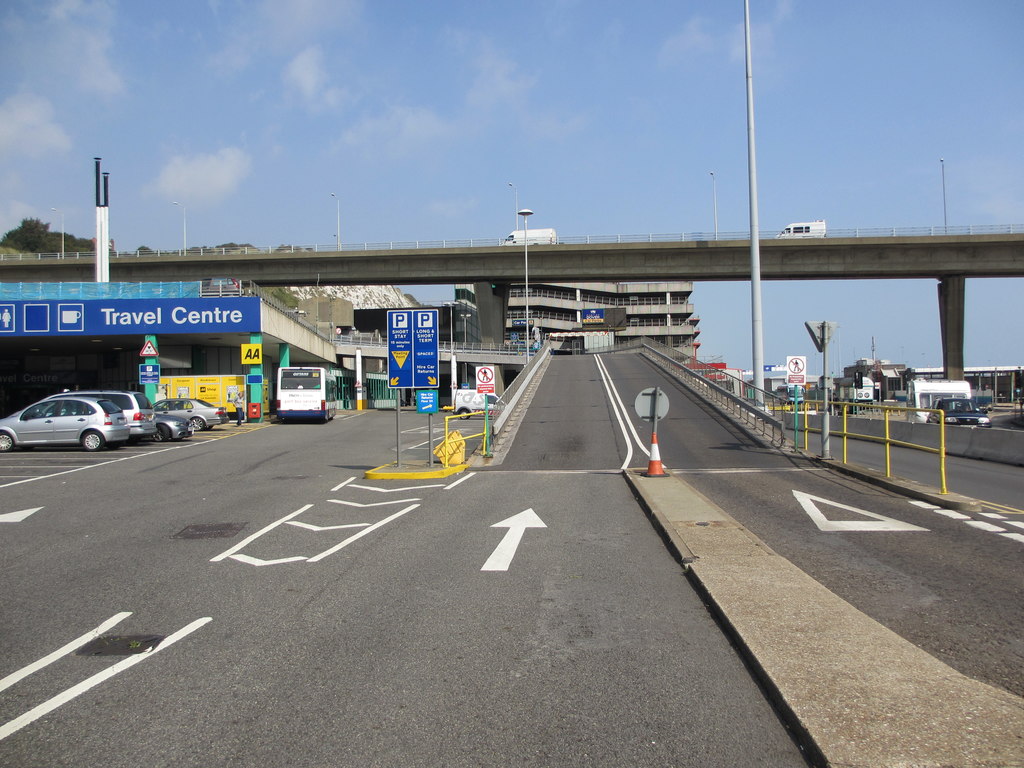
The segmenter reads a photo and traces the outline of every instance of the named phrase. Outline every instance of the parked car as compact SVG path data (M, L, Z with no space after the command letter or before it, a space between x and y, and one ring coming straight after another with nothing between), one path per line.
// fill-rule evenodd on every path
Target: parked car
M936 401L932 407L936 409L941 409L944 413L943 419L946 424L952 424L991 428L992 424L987 412L978 405L972 398L943 398ZM929 414L929 421L938 422L939 414Z
M128 442L134 444L145 438L153 438L156 433L156 427L152 405L147 396L141 392L121 390L82 390L69 393L51 395L48 399L61 398L70 395L110 400L123 410L131 431L131 435Z
M190 422L186 419L167 413L157 412L154 417L158 433L154 436L154 440L158 442L171 441L179 441L192 436L194 432L193 428Z
M195 432L205 431L211 429L216 425L228 423L229 417L224 408L196 398L174 398L157 401L153 405L153 411L160 413L168 413L188 420Z
M200 296L205 297L236 296L241 296L243 292L241 282L235 278L225 277L207 278L202 280L200 288Z
M43 400L0 420L0 453L15 449L51 445L80 445L87 451L97 451L104 447L119 448L129 440L130 428L124 411L111 400L66 395Z

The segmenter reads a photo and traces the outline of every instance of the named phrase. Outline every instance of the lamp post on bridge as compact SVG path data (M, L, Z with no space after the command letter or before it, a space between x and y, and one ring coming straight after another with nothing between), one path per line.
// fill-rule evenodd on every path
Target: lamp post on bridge
M55 208L51 208L51 210L60 214L61 220L61 257L63 258L65 255L65 224L64 215L63 211Z
M532 338L530 330L529 280L528 273L528 231L527 218L534 213L531 209L524 208L518 211L518 215L523 216L524 248L524 287L525 309L526 358L528 362L530 358L530 346Z
M336 199L337 207L336 232L336 248L339 252L341 251L340 230L340 199L333 191L330 196Z
M179 202L173 202L173 205L180 207L182 211L183 223L182 255L184 255L187 250L187 220L186 207Z

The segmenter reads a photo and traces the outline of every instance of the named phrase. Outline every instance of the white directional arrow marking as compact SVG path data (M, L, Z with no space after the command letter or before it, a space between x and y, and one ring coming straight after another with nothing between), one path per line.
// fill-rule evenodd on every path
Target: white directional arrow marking
M344 500L328 499L327 501L337 504L363 508L405 503L419 501L419 498L411 498L409 499L402 499L390 501L371 503L362 503Z
M811 518L820 530L829 532L844 531L868 532L883 531L891 532L898 531L927 531L928 529L887 517L871 512L795 490L793 494L804 510ZM818 508L815 502L841 509L871 518L873 520L829 520Z
M44 508L42 507L38 507L4 514L0 514L0 522L21 522L36 512Z
M229 555L230 558L240 562L258 567L301 561L308 559L303 556L299 556L269 560L265 560L253 557L243 554L236 554Z
M492 525L491 527L503 527L509 529L504 537L480 570L484 571L507 571L511 562L515 555L526 528L543 528L547 527L531 508L500 522Z

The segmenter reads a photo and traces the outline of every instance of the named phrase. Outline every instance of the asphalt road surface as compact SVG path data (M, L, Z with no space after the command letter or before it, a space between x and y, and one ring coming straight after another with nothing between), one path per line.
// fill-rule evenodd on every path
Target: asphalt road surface
M83 464L75 451L37 451L0 456L0 484L0 556L5 588L0 593L0 764L15 766L639 766L804 766L800 751L651 528L618 475L604 472L554 473L553 452L534 456L518 471L510 465L436 481L365 481L361 473L394 458L393 414L365 413L331 423L217 431L216 439L105 452ZM566 462L603 470L617 466L614 434L591 445L566 446ZM421 452L423 425L403 417L403 446ZM596 391L592 429L608 433L607 410L602 428Z

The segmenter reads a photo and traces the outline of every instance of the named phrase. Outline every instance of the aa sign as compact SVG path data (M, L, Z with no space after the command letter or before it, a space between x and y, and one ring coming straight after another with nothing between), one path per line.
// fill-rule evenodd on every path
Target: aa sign
M241 363L248 365L261 365L263 361L262 358L262 344L241 344Z

